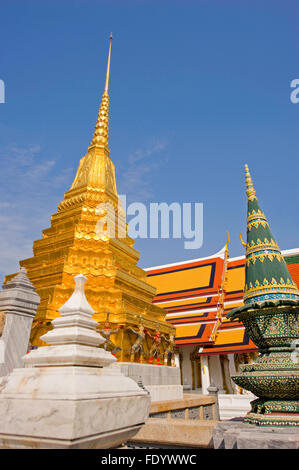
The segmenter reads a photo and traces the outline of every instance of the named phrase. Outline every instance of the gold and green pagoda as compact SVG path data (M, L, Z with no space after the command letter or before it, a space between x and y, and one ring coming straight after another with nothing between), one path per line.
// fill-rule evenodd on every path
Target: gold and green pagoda
M109 97L108 95L112 34L110 40L105 86L93 136L86 155L81 160L73 183L58 206L58 210L51 218L51 227L42 231L42 239L33 242L33 257L20 261L20 265L26 268L29 279L33 284L41 299L31 334L31 346L46 345L40 338L50 327L50 322L59 315L58 310L72 294L74 287L73 276L81 273L87 277L86 288L86 295L90 304L95 311L94 319L103 324L109 311L110 327L116 332L111 336L118 351L117 356L120 361L132 360L132 347L137 338L131 329L143 327L145 332L156 331L163 333L166 339L175 334L175 328L165 321L165 310L151 303L157 290L147 282L146 272L137 266L139 254L134 248L134 241L128 235L128 227L116 188L115 171L110 155L108 139ZM144 334L143 349L144 354L134 356L135 361L144 361L152 346L150 334ZM109 232L108 222L113 219L114 233ZM161 355L167 348L167 342L163 341ZM6 277L5 282L11 279L11 275Z
M272 234L266 218L259 205L247 164L245 167L248 202L246 256L245 286L244 293L244 305L233 310L226 316L231 319L238 319L242 321L251 339L259 347L259 355L255 364L240 365L241 374L232 377L236 384L252 392L258 398L251 403L252 408L245 418L245 422L263 426L299 426L299 364L296 346L299 342L299 291L290 274L283 256Z

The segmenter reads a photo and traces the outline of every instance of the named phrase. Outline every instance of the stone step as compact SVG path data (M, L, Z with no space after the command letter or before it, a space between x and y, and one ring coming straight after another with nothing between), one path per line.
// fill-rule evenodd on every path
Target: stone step
M217 425L217 421L211 420L176 419L175 418L171 419L149 418L146 423L128 444L130 446L138 447L138 445L150 447L152 445L169 446L188 448L213 448L212 436L214 427Z

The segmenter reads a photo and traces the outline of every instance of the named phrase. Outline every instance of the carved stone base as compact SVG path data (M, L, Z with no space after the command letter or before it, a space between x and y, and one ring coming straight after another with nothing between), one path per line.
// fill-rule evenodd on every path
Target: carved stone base
M213 443L215 449L299 449L299 440L298 429L286 427L287 428L274 426L262 427L258 428L241 420L237 419L218 423L213 432Z
M89 448L100 449L116 447L135 435L147 418L148 410L144 407L145 396L129 396L94 400L24 400L2 399L0 403L1 417L0 448Z
M140 428L140 426L131 426L131 427L112 432L94 435L83 438L71 440L61 439L39 438L37 439L32 437L16 436L9 436L0 434L0 448L11 449L91 449L95 449L118 448L123 443L135 435Z

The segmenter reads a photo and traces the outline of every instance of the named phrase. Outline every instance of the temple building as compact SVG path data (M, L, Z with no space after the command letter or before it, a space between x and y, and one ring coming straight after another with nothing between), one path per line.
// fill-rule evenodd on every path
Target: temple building
M234 308L243 305L243 298L245 279L245 256L228 258L228 243L224 248L213 256L185 261L166 265L147 268L148 280L158 290L153 302L167 310L166 320L176 328L176 344L180 359L182 383L185 389L198 390L207 395L207 389L211 382L218 386L221 393L247 393L235 385L230 376L237 372L239 364L252 362L257 355L257 347L250 339L242 323L228 320L225 315ZM281 251L293 280L299 287L299 248Z
M148 282L146 272L137 266L139 254L134 248L134 240L128 236L128 228L116 186L114 165L111 159L108 141L109 99L108 95L111 53L112 34L110 40L105 85L94 132L87 153L82 157L73 183L58 206L57 212L51 217L51 226L42 231L42 239L33 242L33 256L20 262L21 267L25 267L29 278L41 299L33 325L31 335L31 346L46 345L40 338L49 330L51 321L59 315L59 309L68 300L74 288L74 276L80 273L87 277L85 292L89 302L95 313L94 317L98 322L108 343L115 346L114 353L121 362L144 362L152 359L159 362L156 351L158 345L162 353L172 350L175 328L165 320L165 310L152 302L156 292L154 287ZM5 278L6 283L15 275L10 275ZM171 357L166 356L166 362L170 365Z

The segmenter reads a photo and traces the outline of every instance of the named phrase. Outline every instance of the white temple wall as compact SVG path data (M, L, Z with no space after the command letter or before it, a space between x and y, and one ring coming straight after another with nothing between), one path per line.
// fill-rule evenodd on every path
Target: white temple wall
M182 373L182 380L184 389L189 390L193 389L192 388L192 364L190 359L190 355L194 349L194 345L180 347L182 363L181 361Z
M219 355L200 355L198 361L193 361L193 368L190 356L194 353L195 345L179 346L180 356L180 365L182 369L182 383L185 391L189 390L190 391L195 390L203 394L208 394L207 390L210 384L217 386L219 390L219 394L242 394L246 393L245 391L236 386L231 377L232 376L237 374L235 362L235 354ZM198 373L201 373L201 387L198 388L200 380L198 380Z
M224 385L223 383L222 370L220 360L220 356L218 355L210 355L209 358L209 365L211 381L216 386L219 388L219 393L225 393Z
M202 394L206 395L209 394L208 389L211 383L210 366L209 356L200 356L201 362L201 372L202 390Z

